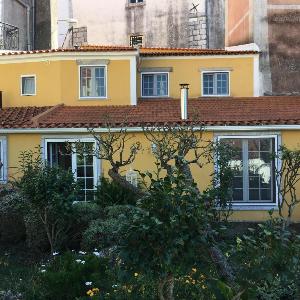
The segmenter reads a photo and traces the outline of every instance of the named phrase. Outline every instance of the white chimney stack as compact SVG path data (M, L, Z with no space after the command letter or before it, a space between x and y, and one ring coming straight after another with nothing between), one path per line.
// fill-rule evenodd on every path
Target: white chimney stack
M180 84L181 92L181 118L182 120L186 120L188 117L188 96L189 84Z

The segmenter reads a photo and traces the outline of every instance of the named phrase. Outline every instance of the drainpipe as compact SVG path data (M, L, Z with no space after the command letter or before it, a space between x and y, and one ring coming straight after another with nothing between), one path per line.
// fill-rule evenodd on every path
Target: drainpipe
M26 8L27 18L27 30L26 28L27 34L27 50L31 50L30 37L31 36L30 31L30 9L31 9L30 5L27 4L21 0L16 0L19 4Z
M188 96L189 84L187 84L183 83L185 84L180 84L181 94L181 119L183 120L187 120L188 118Z

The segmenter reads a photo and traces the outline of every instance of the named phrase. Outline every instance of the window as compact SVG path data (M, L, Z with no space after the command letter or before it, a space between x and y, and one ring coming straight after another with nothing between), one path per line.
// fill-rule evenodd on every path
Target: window
M61 167L66 170L71 170L81 189L78 201L90 201L94 199L94 195L97 183L97 175L96 158L92 154L92 150L94 146L94 142L83 142L83 153L76 153L70 150L70 147L67 147L67 142L63 141L53 141L49 140L51 141L47 141L47 159L48 163L52 166L57 165Z
M36 95L36 76L34 75L23 75L25 76L21 76L21 95L24 96L31 96Z
M143 0L129 0L129 4L143 3L145 1Z
M276 137L243 137L239 138L235 137L221 137L221 142L231 145L235 151L235 155L230 162L234 172L233 185L233 202L240 204L272 204L276 203L275 160L272 155L277 148L276 143Z
M130 46L135 47L142 47L143 45L143 36L141 35L131 35L130 38Z
M81 66L80 69L80 98L106 98L106 67L104 66Z
M204 72L203 75L203 81L202 79L203 85L203 93L202 91L203 96L229 96L229 72Z
M126 174L126 181L127 181L133 185L133 186L137 187L138 185L138 176L137 172L132 170L131 168Z
M168 73L142 73L142 97L168 97Z
M5 183L7 179L7 168L6 151L6 139L2 139L4 138L0 139L0 181L1 183Z

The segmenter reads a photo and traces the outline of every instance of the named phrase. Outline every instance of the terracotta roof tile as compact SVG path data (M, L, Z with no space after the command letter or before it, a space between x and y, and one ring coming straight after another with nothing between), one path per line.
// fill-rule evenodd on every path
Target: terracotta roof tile
M147 124L152 126L156 125L182 123L180 116L180 100L166 99L140 99L137 106L57 106L55 109L47 107L31 107L9 108L0 110L0 128L76 128L103 127L108 122L114 123L116 127L124 123L130 127L138 126ZM300 97L290 96L286 97L269 97L247 98L208 98L190 99L188 103L188 114L189 118L186 122L195 121L207 126L230 126L234 125L238 126L271 125L289 125L300 124ZM37 119L33 117L40 115Z

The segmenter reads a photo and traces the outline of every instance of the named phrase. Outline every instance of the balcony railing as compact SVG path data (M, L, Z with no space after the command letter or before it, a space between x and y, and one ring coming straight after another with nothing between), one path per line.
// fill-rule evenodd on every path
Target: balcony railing
M19 50L19 28L17 27L6 23L0 22L0 50Z

